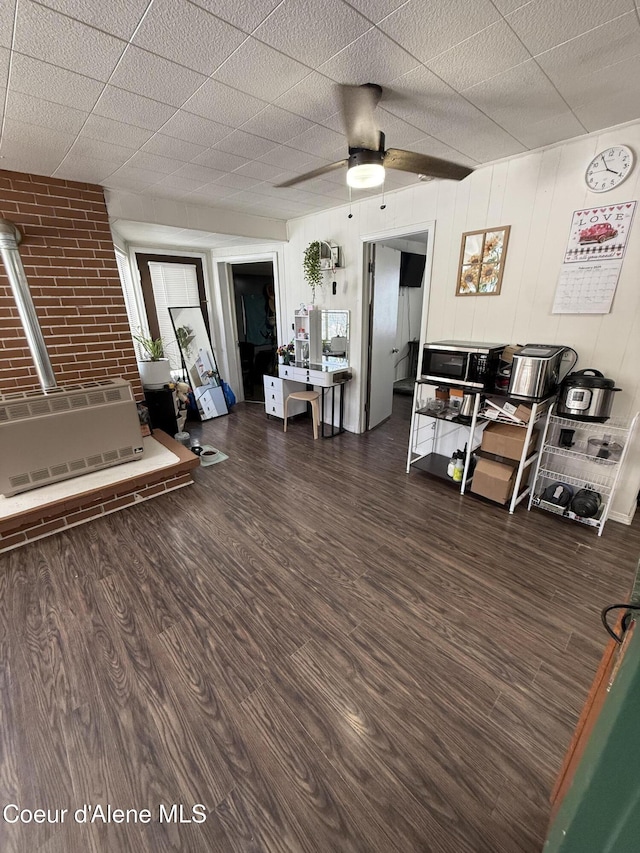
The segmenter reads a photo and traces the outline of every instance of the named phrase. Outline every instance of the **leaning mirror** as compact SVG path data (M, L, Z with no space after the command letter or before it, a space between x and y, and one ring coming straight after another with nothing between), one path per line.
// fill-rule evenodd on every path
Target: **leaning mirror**
M180 351L185 381L190 385L197 403L199 414L203 421L228 413L228 411L212 346L204 320L202 308L189 306L187 307L172 307L168 309L173 326L176 340Z
M348 365L349 361L349 310L334 310L322 309L322 352L324 364Z

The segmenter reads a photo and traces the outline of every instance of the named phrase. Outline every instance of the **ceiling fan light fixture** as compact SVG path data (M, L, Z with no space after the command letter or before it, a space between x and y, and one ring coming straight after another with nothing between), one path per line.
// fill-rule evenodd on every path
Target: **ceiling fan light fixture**
M350 150L347 175L347 185L355 189L363 189L375 187L382 185L385 179L385 170L382 162L385 152L362 149Z

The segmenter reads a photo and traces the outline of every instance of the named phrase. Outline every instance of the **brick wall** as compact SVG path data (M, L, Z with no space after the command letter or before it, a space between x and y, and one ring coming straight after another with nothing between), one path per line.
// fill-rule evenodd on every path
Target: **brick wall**
M57 380L61 385L112 377L122 377L132 382L136 398L142 398L142 392L116 262L103 191L101 186L0 170L0 214L18 226L23 236L20 253ZM39 384L4 268L0 262L0 386L1 390L38 388Z

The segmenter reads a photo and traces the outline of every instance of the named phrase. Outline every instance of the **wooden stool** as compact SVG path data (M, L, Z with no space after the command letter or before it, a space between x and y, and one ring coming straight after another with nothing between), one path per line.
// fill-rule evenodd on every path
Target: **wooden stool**
M311 404L312 412L312 419L314 436L314 440L318 438L318 426L320 421L318 400L321 393L314 391L296 391L289 394L284 401L284 432L287 431L288 403L288 399L293 399L305 401Z

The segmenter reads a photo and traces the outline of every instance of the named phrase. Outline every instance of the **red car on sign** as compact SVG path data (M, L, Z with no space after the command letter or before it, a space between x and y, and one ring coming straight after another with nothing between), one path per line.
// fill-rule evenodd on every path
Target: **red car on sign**
M617 236L618 232L613 226L606 222L604 223L598 223L590 227L580 231L579 236L579 243L585 243L596 242L601 243L611 239Z

